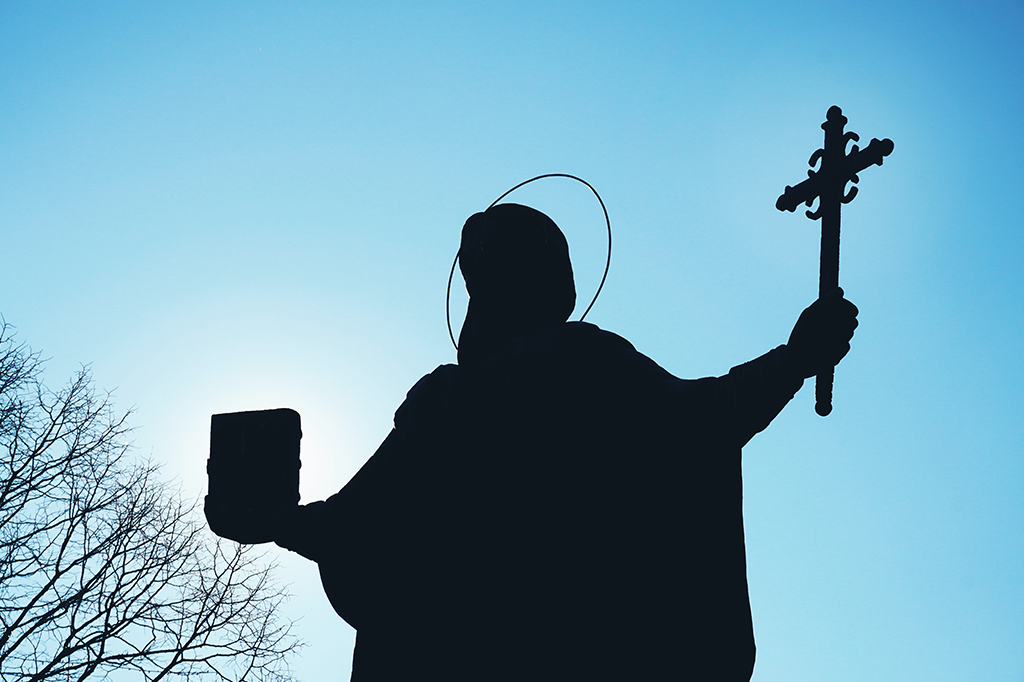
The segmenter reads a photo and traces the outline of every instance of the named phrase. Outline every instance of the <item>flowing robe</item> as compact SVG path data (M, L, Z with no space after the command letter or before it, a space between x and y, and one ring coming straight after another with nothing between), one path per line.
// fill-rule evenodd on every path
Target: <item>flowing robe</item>
M717 378L682 380L668 373L622 338L586 323L567 323L519 338L472 366L444 365L417 382L395 415L395 427L379 449L341 491L325 501L301 507L280 544L318 561L326 593L337 612L358 631L352 678L355 682L386 680L749 680L755 653L747 586L742 511L741 447L766 426L803 384L789 368L784 345Z

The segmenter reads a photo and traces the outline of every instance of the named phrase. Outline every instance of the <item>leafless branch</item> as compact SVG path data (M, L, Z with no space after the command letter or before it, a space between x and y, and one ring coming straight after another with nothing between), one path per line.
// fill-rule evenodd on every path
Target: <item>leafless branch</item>
M212 539L198 520L197 506L160 479L158 466L131 457L127 414L114 413L110 395L96 395L86 366L61 391L49 392L40 381L40 356L13 341L9 325L0 320L0 668L6 681L105 679L114 670L130 670L142 679L156 681L171 676L217 680L289 680L286 655L299 645L291 633L291 624L277 618L277 607L288 595L272 578L273 569L253 549Z

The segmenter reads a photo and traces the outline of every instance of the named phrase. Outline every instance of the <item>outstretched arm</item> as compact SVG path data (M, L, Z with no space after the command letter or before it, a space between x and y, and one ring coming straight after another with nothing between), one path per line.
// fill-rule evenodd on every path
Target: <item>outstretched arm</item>
M844 298L842 289L837 289L816 301L802 312L787 343L756 359L733 368L727 375L719 379L732 428L741 446L768 425L802 386L803 380L816 375L838 364L850 349L850 341L858 324L856 306Z
M421 486L418 467L431 466L425 455L406 446L410 433L436 422L436 415L454 375L455 366L445 364L420 380L408 393L406 399L395 414L395 426L373 455L340 491L326 500L296 507L279 517L274 540L278 545L318 562L335 560L339 552L354 555L379 553L371 547L383 539L408 509L409 501Z
M336 551L338 543L353 543L362 532L366 514L371 514L375 502L379 504L386 495L386 490L373 491L374 481L386 477L383 471L390 466L397 440L396 431L392 430L376 452L340 491L326 500L297 506L280 515L277 520L274 541L280 546L295 552L308 559L320 562Z

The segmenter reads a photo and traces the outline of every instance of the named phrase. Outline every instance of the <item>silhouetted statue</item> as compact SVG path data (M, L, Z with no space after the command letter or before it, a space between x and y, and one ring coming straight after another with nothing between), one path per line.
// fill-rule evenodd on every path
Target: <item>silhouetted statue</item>
M471 299L455 365L443 365L417 382L396 414L392 434L343 489L327 500L293 508L274 533L277 543L319 563L324 589L337 612L357 630L353 681L402 680L749 680L755 651L747 589L742 511L741 447L776 416L807 378L835 365L848 352L857 310L837 289L802 312L788 343L717 378L678 380L619 336L585 323L566 323L576 298L566 241L558 228L545 214L516 204L502 204L470 217L463 230L460 261Z

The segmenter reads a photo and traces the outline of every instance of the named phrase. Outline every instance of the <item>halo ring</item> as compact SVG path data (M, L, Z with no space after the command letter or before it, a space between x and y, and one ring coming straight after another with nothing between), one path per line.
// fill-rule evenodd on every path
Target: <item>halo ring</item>
M560 177L574 180L584 185L594 194L602 209L606 223L608 242L605 268L599 285L591 301L581 316L579 321L583 321L595 303L604 286L610 267L612 244L612 234L609 216L605 205L598 192L589 183L577 176L563 173L550 173L536 176L520 183L503 193L488 206L488 210L516 190L528 184L542 179ZM458 348L451 324L450 303L451 289L455 270L459 260L458 251L451 268L448 280L446 294L446 317L449 336L457 352Z

